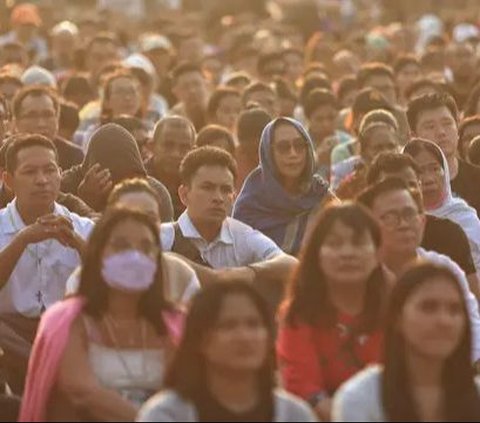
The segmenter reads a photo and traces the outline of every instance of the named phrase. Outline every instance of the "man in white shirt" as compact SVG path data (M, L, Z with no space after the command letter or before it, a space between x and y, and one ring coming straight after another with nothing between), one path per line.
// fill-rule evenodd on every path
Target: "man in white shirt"
M9 340L17 344L25 343L23 350L28 354L28 347L33 340L40 315L49 307L63 298L67 279L72 272L80 263L80 256L94 223L88 219L82 218L56 203L60 188L61 175L55 146L49 139L40 135L21 135L7 148L4 181L15 194L15 199L4 209L0 211L0 346L8 351L10 345L2 345Z
M270 239L247 225L229 217L235 197L236 164L233 158L225 151L212 147L202 147L189 153L182 162L180 170L182 184L179 189L179 197L187 209L176 222L163 224L161 230L162 246L165 251L173 251L187 259L197 272L200 280L203 284L218 280L239 280L247 282L282 280L289 275L298 260L286 254Z
M398 277L416 260L426 260L448 268L455 274L464 293L472 328L472 358L476 367L480 370L480 320L478 303L470 288L465 274L458 265L448 257L432 251L426 251L420 247L423 236L425 224L425 216L423 208L423 203L420 193L409 189L405 182L396 178L389 178L367 189L359 198L359 202L367 206L379 223L382 233L381 259L384 266Z

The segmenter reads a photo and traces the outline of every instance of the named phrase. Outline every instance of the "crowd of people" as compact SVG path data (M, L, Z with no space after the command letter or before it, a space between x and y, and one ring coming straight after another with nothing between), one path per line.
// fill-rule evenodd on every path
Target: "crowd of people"
M8 2L1 8L0 66L0 421L301 421L373 422L390 421L480 421L480 125L480 12L475 1L445 1L434 15L428 2L343 0L259 1L85 1Z

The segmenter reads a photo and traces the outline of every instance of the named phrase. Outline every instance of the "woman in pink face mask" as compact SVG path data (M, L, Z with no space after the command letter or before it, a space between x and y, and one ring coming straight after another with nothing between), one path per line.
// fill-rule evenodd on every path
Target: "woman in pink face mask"
M83 420L110 421L133 421L140 406L151 396L163 387L164 370L172 354L183 317L165 300L162 277L160 244L157 224L145 214L122 209L109 212L100 220L92 233L83 263L79 294L57 304L44 314L33 349L25 393L20 417L20 421Z
M418 165L418 169L422 186L422 192L427 213L436 217L450 220L456 223L464 230L469 242L477 273L480 274L480 220L475 210L471 207L462 199L456 198L452 192L449 169L446 159L441 149L435 144L429 141L417 138L408 143L405 147L404 152L412 157Z

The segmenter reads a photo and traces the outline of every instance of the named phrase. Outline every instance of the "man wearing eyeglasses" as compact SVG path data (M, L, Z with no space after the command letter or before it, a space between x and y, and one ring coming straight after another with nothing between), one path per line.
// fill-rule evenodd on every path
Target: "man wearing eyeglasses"
M54 91L46 87L31 86L23 88L15 97L12 104L13 122L13 129L15 133L28 133L42 135L53 141L58 152L59 158L59 165L63 171L67 170L76 165L82 163L84 155L81 149L58 135L60 105L58 98Z
M382 236L381 261L385 267L398 277L405 271L408 266L417 260L425 260L450 269L456 276L465 295L472 328L472 356L475 363L480 369L480 318L477 300L471 291L465 274L458 265L449 258L433 251L426 251L420 247L424 232L425 224L425 214L423 208L423 203L419 192L410 190L403 180L395 178L389 178L368 188L359 198L359 202L368 207L380 225Z

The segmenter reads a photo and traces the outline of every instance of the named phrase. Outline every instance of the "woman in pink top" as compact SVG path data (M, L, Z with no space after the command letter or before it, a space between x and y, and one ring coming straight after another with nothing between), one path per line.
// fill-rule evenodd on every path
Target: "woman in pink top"
M164 369L172 354L182 316L167 303L164 297L158 230L154 222L145 214L124 210L114 210L106 215L96 226L91 236L84 260L78 297L65 300L46 312L42 320L32 354L21 412L20 421L70 421L75 420L114 421L133 421L140 406L152 395L162 388Z

